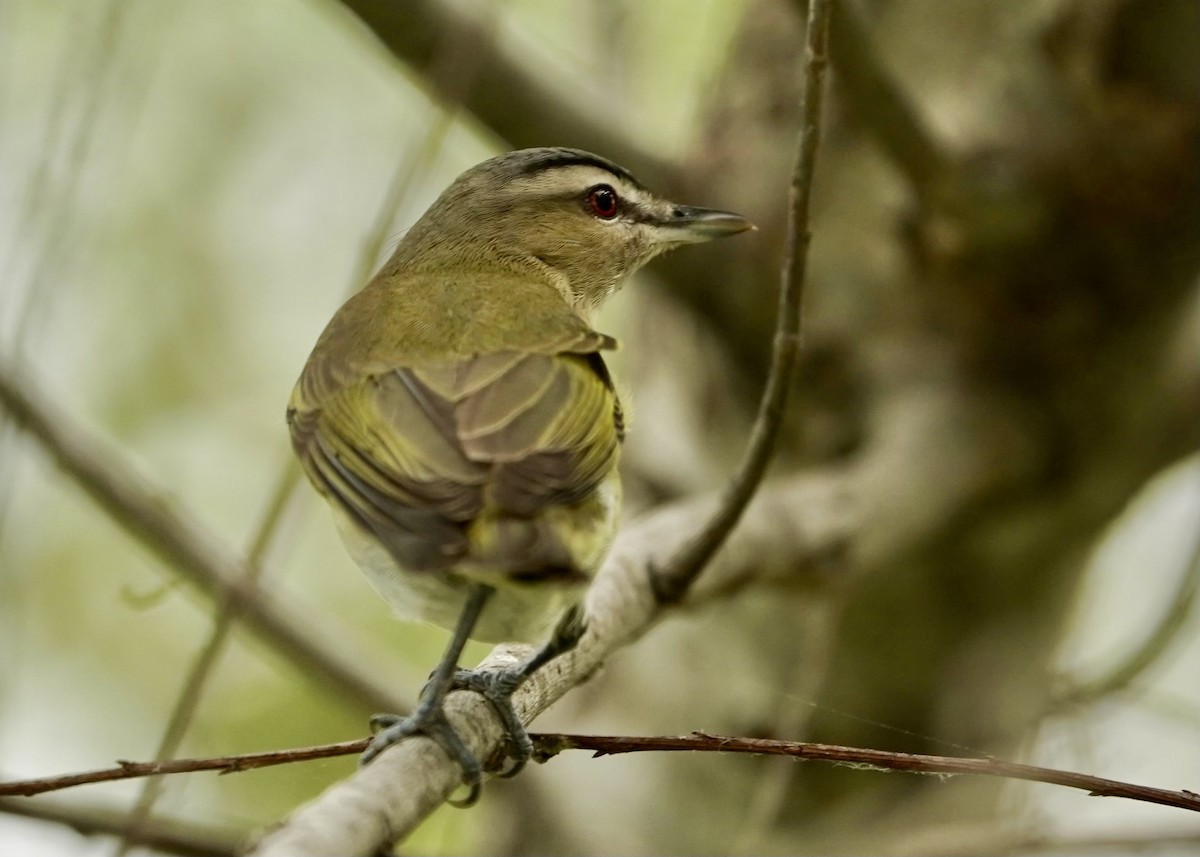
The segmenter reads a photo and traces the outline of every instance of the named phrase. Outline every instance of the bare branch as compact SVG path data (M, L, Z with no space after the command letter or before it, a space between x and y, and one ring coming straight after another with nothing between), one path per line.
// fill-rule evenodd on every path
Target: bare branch
M452 102L460 98L462 106L503 139L515 147L542 145L571 145L600 152L627 167L650 186L665 188L676 186L674 168L634 142L632 134L620 127L621 110L597 92L589 92L586 99L566 99L546 83L547 75L523 67L500 50L483 25L470 19L451 4L429 0L407 0L401 4L388 0L342 0L345 7L355 14L395 56L419 73L426 74L427 82L442 99ZM467 46L478 61L478 83L458 93L427 71L437 63L439 41L445 39Z
M947 516L1023 475L1010 461L1018 455L996 456L1008 427L996 403L969 396L940 380L923 382L892 398L880 413L872 444L853 468L802 474L766 484L688 597L701 602L740 589L750 579L808 587L814 600L838 595L840 586L912 549L943 525ZM261 841L253 853L262 857L370 853L407 835L459 786L460 768L431 739L416 736L401 743L297 811ZM717 493L658 509L623 529L585 598L589 629L576 650L549 663L516 692L512 703L525 724L596 672L613 652L637 639L668 612L656 597L650 579L650 569L664 567L694 530L694 522L711 516L723 500ZM475 693L459 692L449 695L445 711L475 757L498 763L506 734L490 705ZM483 669L510 665L528 652L530 647L500 646L482 664Z
M544 762L566 750L590 750L595 757L643 752L712 752L786 757L846 765L861 769L942 775L971 775L1038 782L1086 791L1092 796L1121 797L1200 813L1200 794L1187 790L1169 790L1068 771L987 758L972 758L908 753L817 743L723 736L697 732L684 736L599 736L556 734L531 734L538 760ZM360 753L370 741L365 739L306 748L203 759L140 763L126 762L115 768L55 778L0 785L0 795L29 795L79 784L164 774L213 770L228 773L283 764Z
M960 508L976 493L994 490L996 457L985 454L989 440L976 423L996 424L993 413L940 387L941 400L928 389L916 389L908 405L902 396L888 409L875 447L855 469L808 473L765 485L721 552L717 553L685 603L712 601L759 580L807 588L814 598L845 580L853 542L857 563L895 555L940 521L948 508ZM405 836L458 786L459 768L431 740L419 737L404 742L294 814L258 846L260 854L370 853L375 846ZM711 516L721 499L714 494L660 508L624 529L588 594L589 631L576 651L551 663L518 691L513 701L526 723L597 670L613 651L635 640L665 613L649 585L648 568L663 564L677 551L696 520ZM475 694L459 692L448 698L448 714L480 759L496 760L505 735L491 708ZM927 456L920 443L955 456L950 473L920 479ZM507 664L522 653L520 648L501 647L484 663ZM883 493L889 504L865 506L865 497L878 497L880 483L904 488ZM870 539L862 540L864 515L871 520Z
M1120 797L1200 812L1200 794L1187 790L1176 791L1138 785L1078 773L987 758L971 758L905 753L823 744L747 738L731 738L700 733L677 737L636 738L609 736L547 736L535 745L539 753L549 756L568 749L591 749L597 756L649 751L670 752L701 750L759 755L775 755L831 762L870 769L944 775L964 774L1039 782L1083 790L1093 796Z
M60 467L120 525L207 595L228 601L230 608L256 636L283 653L309 677L337 690L340 695L370 710L404 710L404 706L352 664L331 654L329 647L314 630L312 620L294 620L254 582L247 562L169 500L169 492L138 474L136 468L116 450L91 437L66 414L35 394L33 385L18 376L6 362L0 360L0 403L54 458Z
M257 855L368 854L405 836L446 799L459 784L460 769L430 738L416 737L399 744L295 813L258 844ZM576 650L549 663L517 691L512 700L523 722L530 722L555 701L596 672L612 652L636 639L664 614L649 583L648 566L665 561L677 550L698 515L710 515L720 500L714 495L667 507L649 515L624 530L587 594L588 631ZM770 485L754 499L750 514L709 566L696 595L721 590L728 582L758 573L810 583L817 599L823 582L841 566L851 535L860 521L844 474L821 474ZM477 758L498 761L505 733L489 704L476 694L456 691L447 698L447 716ZM483 662L483 669L510 664L528 651L528 647L500 646Z
M69 805L52 802L8 799L0 801L0 813L66 825L85 835L96 834L122 836L133 844L153 849L157 852L182 855L186 857L232 857L240 852L242 837L234 832L194 825L179 821L163 821L145 825L136 830L131 829L124 810Z
M894 857L1006 857L1019 854L1096 854L1110 851L1122 856L1138 853L1171 853L1161 850L1175 847L1200 846L1200 829L1183 827L1173 830L1156 829L1128 830L1109 835L1062 836L1049 833L1017 829L988 827L975 823L964 822L931 829L916 830L894 849Z
M832 5L830 55L840 83L846 91L852 109L895 166L904 174L918 195L923 195L934 181L947 172L947 158L934 142L933 136L892 75L888 73L872 43L855 0L840 0Z
M365 749L369 739L365 739L289 750L273 751L196 759L178 759L162 761L141 762L119 761L117 766L74 774L0 783L0 796L16 796L27 797L83 785L172 774L217 771L224 774L296 762L301 762L360 753Z
M789 220L772 362L745 458L731 482L719 509L667 567L654 575L655 592L660 601L672 604L680 599L737 524L763 478L774 451L795 372L801 343L801 311L810 241L809 216L812 182L820 136L830 7L828 0L810 0L806 34L806 74L801 106L802 121L796 159L791 182Z

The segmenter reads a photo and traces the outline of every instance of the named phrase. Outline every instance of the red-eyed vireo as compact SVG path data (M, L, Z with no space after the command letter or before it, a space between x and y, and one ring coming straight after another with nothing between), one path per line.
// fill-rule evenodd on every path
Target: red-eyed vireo
M379 592L402 617L430 621L453 631L453 639L410 716L378 715L372 722L377 731L363 762L410 734L427 733L461 763L472 802L478 794L481 766L450 726L443 712L444 697L453 688L472 688L490 699L510 732L516 771L531 755L530 741L509 700L512 693L537 668L576 645L584 629L580 598L615 536L620 502L619 455L624 430L621 407L601 354L617 343L590 326L595 311L643 264L669 248L742 232L752 225L738 214L679 205L657 197L619 166L586 151L536 147L491 158L460 175L404 236L393 255L371 282L342 306L320 337L292 394L287 414L294 449L312 483L331 505L344 542ZM527 662L496 673L456 669L467 638L489 641L549 641Z

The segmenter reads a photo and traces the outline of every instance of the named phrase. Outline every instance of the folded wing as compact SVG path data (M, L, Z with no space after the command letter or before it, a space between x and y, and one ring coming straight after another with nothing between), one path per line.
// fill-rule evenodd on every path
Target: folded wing
M410 571L442 571L464 562L509 576L584 575L592 549L576 538L575 530L599 524L596 494L615 469L623 429L619 405L600 354L533 354L509 351L372 373L340 389L315 408L306 403L301 382L289 411L293 442L310 479L347 517L379 538L399 565Z

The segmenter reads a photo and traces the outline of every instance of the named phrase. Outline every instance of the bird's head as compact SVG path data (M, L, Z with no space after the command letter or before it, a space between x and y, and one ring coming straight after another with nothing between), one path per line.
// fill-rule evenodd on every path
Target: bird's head
M549 280L581 315L588 318L635 271L658 254L683 244L701 242L754 228L750 222L738 214L677 204L659 197L639 183L628 171L596 155L568 148L538 148L515 151L489 159L460 175L404 237L388 267L412 270L455 270L484 273L491 268L534 273Z

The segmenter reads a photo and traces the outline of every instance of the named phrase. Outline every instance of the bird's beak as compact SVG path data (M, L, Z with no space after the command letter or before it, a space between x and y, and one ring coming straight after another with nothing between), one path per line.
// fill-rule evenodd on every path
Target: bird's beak
M736 234L757 228L751 222L741 215L730 212L680 205L674 205L666 221L661 225L672 242L683 243L696 243Z

